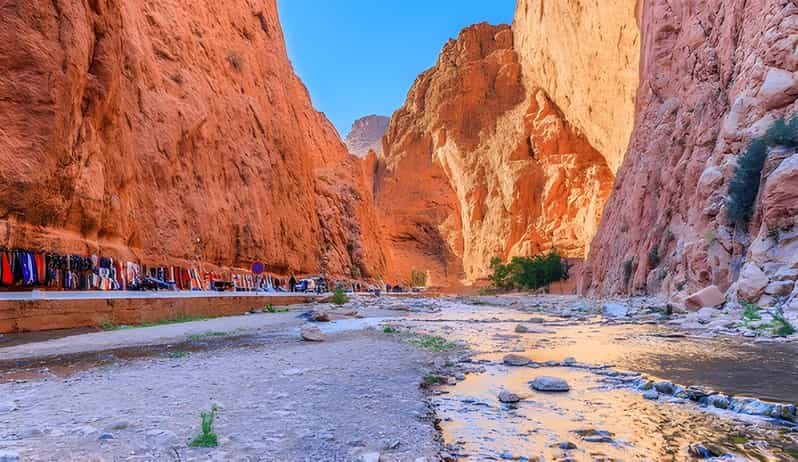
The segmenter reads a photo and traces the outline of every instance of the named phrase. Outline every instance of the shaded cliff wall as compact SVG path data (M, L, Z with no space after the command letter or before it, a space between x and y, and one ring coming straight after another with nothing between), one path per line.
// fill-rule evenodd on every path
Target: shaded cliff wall
M663 0L649 0L642 12L641 78L637 97L637 115L633 137L587 262L585 289L593 293L664 293L679 298L696 289L715 283L723 290L731 287L730 295L767 304L775 300L776 292L789 295L798 271L798 234L796 230L796 151L772 148L762 176L762 186L754 219L748 229L737 229L726 219L726 190L739 154L751 139L762 134L777 117L796 112L798 56L798 4L789 0L720 0L671 2Z
M95 251L157 263L197 259L217 265L247 266L254 259L263 259L271 271L351 273L355 265L365 274L377 275L385 271L370 195L358 168L327 119L313 108L307 92L287 58L275 0L190 1L68 0L6 0L1 4L0 35L0 244L86 254Z

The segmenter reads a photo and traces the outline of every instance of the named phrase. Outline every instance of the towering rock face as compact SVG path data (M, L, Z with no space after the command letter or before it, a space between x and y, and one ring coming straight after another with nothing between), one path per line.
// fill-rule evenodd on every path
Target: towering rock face
M97 250L120 257L137 257L150 263L198 259L210 264L243 266L262 258L271 271L351 273L378 274L385 271L369 194L358 167L325 117L313 109L306 89L294 73L287 58L275 0L188 1L70 0L10 0L3 2L0 33L0 245L86 254Z
M390 119L389 117L373 115L360 118L354 122L348 135L346 136L345 143L350 153L358 157L363 158L372 150L379 155L382 153L382 138L387 130Z
M726 216L727 187L739 154L751 139L762 134L777 117L798 112L798 90L798 3L782 0L719 0L676 2L653 0L645 2L642 14L641 79L637 96L637 117L633 137L598 234L592 246L585 279L586 288L596 293L633 292L665 293L681 297L692 290L714 283L724 290L734 284L728 294L756 302L762 294L768 295L761 303L771 302L778 295L790 295L798 272L798 232L796 228L796 150L771 149L762 175L762 185L750 229L735 231Z
M420 75L409 92L405 105L395 113L383 142L385 155L377 162L372 158L366 160L375 177L375 196L384 236L388 242L390 279L407 280L412 270L429 271L434 285L450 285L486 276L492 256L530 255L555 246L570 256L583 256L601 215L601 209L611 187L613 176L603 156L568 122L543 89L524 84L521 65L513 48L513 34L509 27L481 24L464 29L458 38L447 43L436 66Z
M623 160L634 124L635 110L635 96L639 81L640 34L637 18L640 0L587 0L571 1L549 0L518 0L513 27L516 49L523 67L524 82L529 86L536 86L545 90L552 100L563 112L567 120L582 132L590 143L605 157L610 167L615 173Z

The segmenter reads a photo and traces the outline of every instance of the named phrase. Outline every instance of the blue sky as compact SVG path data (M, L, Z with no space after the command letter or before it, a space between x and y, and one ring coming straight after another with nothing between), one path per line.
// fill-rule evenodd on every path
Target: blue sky
M277 0L290 58L297 72L309 89L316 108L324 112L344 137L348 132L352 122L359 117L370 114L390 115L403 104L407 93L418 74L435 64L441 48L449 38L455 38L461 29L476 22L511 23L515 7L515 0L302 0Z

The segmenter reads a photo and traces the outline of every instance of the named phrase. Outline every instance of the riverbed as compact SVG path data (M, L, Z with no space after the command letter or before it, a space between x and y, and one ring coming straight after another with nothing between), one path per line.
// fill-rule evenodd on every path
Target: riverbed
M331 323L316 323L329 337L319 345L298 341L298 328L307 321L304 309L331 310L331 306L309 305L287 313L220 319L139 332L91 334L89 344L107 346L75 356L32 358L36 351L51 353L54 348L78 352L81 336L53 338L51 344L23 344L11 349L27 359L5 367L0 385L4 402L14 408L0 413L0 450L10 448L30 460L51 460L55 457L90 456L99 460L218 460L241 457L259 460L357 460L379 452L383 460L591 460L643 460L688 461L701 454L721 460L796 460L798 435L792 422L743 414L664 394L646 400L641 382L666 381L677 386L700 386L731 397L745 396L782 403L798 403L798 348L792 343L765 343L674 328L666 316L620 321L602 318L592 301L570 297L472 298L357 298L341 311L357 310L358 316L334 317ZM215 450L188 449L185 443L196 431L197 412L219 401L222 444ZM534 391L528 383L541 375L564 379L571 389L563 394ZM457 347L430 352L415 348L413 340L426 335L438 336ZM423 390L419 387L432 372L449 376L442 384ZM508 353L527 358L531 363L520 368L503 363ZM501 403L497 397L502 390L518 395L518 403ZM104 351L117 338L137 346ZM209 336L218 325L237 329L225 336ZM141 346L142 340L152 337L161 343Z

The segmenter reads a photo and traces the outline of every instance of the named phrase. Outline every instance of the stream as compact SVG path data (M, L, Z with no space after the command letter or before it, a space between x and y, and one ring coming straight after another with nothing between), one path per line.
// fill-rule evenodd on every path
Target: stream
M700 458L723 460L798 460L798 432L786 422L700 406L692 401L663 396L654 401L643 399L641 390L606 379L605 369L582 367L513 367L502 364L504 354L520 354L538 363L572 361L580 364L633 372L687 386L699 385L734 396L749 396L763 400L788 403L798 403L798 347L787 344L756 344L736 338L708 338L668 329L664 326L639 324L607 325L597 317L565 319L513 307L460 305L447 306L442 312L420 316L404 321L408 327L466 343L474 355L471 362L481 365L485 372L468 374L464 381L442 388L442 393L432 398L451 458L471 460L636 460L679 461ZM535 392L528 383L540 375L565 379L571 387L568 393ZM501 404L496 396L504 389L522 398L518 404ZM533 333L517 334L514 329L519 323L532 327Z

